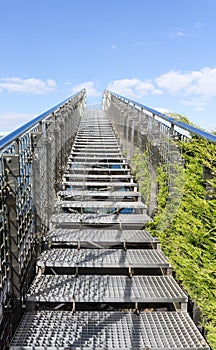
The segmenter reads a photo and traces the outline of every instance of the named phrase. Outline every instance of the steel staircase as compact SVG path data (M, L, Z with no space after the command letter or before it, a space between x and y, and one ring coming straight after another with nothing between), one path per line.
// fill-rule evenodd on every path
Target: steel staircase
M187 312L188 297L172 276L171 266L161 250L157 237L153 237L144 227L152 219L147 215L145 206L126 160L121 151L110 121L102 111L88 110L81 121L62 182L62 189L58 193L58 200L55 206L55 211L50 220L50 230L45 238L45 248L37 262L36 276L26 296L26 310L10 345L10 350L27 349L116 349L210 349Z

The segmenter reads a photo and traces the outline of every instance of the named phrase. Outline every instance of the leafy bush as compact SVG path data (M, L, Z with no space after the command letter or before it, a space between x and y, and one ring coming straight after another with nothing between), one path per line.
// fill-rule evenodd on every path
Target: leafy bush
M157 173L158 191L157 201L158 207L157 212L154 218L154 222L150 226L150 230L161 239L162 248L173 266L177 278L188 293L192 299L196 301L202 312L202 321L204 326L207 331L207 339L212 349L216 349L216 181L215 177L216 171L216 145L198 137L193 137L190 141L186 142L180 141L178 145L181 151L185 162L184 170L184 175L183 194L174 216L169 220L168 224L162 224L164 219L164 212L167 216L167 203L169 199L169 173L164 165L159 166ZM140 169L140 157L137 163L135 158L132 163L132 168L135 173L139 173ZM146 182L139 182L141 192L145 192ZM207 179L204 178L203 168L209 169Z

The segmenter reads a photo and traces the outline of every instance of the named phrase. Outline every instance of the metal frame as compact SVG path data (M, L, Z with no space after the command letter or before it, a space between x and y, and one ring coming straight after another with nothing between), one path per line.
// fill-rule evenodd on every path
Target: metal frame
M9 340L11 333L19 320L26 292L33 277L35 260L40 248L42 236L49 226L49 217L56 198L56 192L61 181L61 177L65 169L67 159L81 118L85 109L85 89L76 94L27 123L0 140L0 244L1 250L0 263L1 279L0 302L0 348L4 349Z
M164 121L169 123L168 128L173 132L179 135L180 135L184 136L184 132L180 129L187 131L187 132L192 135L196 135L205 139L211 142L216 143L216 136L195 127L187 124L183 122L176 121L174 118L170 117L165 114L148 107L140 103L110 91L106 90L104 92L104 97L106 100L106 94L114 96L125 103L132 106L134 108L148 114L149 117L153 119L158 117ZM164 124L164 128L168 125ZM177 127L177 130L175 130L175 127Z

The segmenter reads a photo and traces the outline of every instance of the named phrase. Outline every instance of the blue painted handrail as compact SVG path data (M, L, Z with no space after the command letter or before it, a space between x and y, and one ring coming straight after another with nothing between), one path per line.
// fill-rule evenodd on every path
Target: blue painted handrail
M34 127L34 126L60 107L66 103L68 101L72 99L76 96L85 91L85 89L82 90L66 99L52 108L41 114L23 125L4 137L0 139L0 150L4 149L5 148L15 140L30 129Z
M146 110L159 117L170 123L187 131L190 133L206 139L214 143L216 143L216 136L195 127L187 124L183 122L177 121L173 118L168 116L165 114L148 107L140 103L127 98L113 92L106 90L104 91L106 91L124 102L133 104L133 105Z

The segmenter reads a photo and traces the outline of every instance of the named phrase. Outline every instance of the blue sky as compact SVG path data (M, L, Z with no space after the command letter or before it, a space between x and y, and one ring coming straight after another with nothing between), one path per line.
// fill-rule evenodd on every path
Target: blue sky
M28 120L55 105L83 87L88 89L88 104L100 103L103 90L107 88L156 109L184 114L193 122L208 130L216 128L216 24L215 16L216 10L216 0L94 0L6 0L0 0L0 125L0 131L11 131Z

